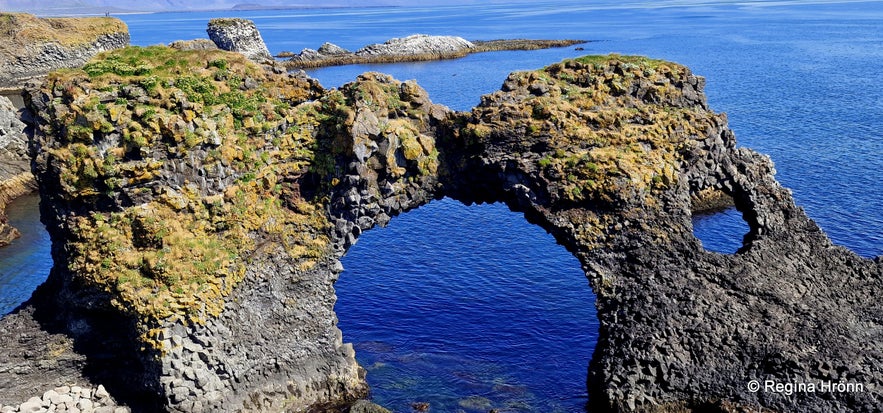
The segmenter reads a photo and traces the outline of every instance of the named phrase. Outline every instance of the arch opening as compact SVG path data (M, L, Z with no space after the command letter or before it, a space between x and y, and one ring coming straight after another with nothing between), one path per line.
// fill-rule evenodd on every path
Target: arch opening
M735 254L744 247L751 230L742 213L734 206L721 209L693 213L692 217L693 233L696 238L700 240L705 250L724 254Z
M397 217L386 227L366 232L342 259L345 269L335 287L338 298L335 308L345 342L353 342L358 360L366 370L374 401L394 411L411 411L414 403L429 403L430 411L574 411L583 410L586 402L586 372L599 335L595 298L577 259L540 227L528 223L521 214L510 211L504 204L465 205L447 197Z

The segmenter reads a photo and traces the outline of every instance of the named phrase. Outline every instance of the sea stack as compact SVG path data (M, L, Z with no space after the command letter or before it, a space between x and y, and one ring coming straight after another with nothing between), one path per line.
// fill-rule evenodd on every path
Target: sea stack
M209 38L216 44L219 49L241 53L251 60L260 63L273 59L263 40L261 35L254 23L250 20L238 18L217 18L209 21L207 31Z

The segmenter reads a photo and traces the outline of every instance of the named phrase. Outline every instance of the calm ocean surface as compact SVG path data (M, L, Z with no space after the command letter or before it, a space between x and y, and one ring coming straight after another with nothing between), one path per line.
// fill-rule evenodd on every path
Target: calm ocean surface
M583 52L568 48L526 52L494 52L439 62L335 67L309 71L327 87L339 86L366 71L383 71L403 80L416 79L434 101L462 111L478 103L480 95L495 91L510 71L532 69L581 54L637 54L677 61L706 77L709 103L714 110L727 113L740 144L770 155L777 165L778 177L835 242L869 258L883 253L883 130L883 83L878 79L883 55L883 2L605 1L544 1L514 5L255 11L251 12L169 13L119 16L128 23L134 45L148 45L204 36L208 18L233 16L254 19L272 53L319 47L325 40L353 50L367 44L416 33L459 35L472 41L505 38L572 38L590 40ZM580 412L586 400L585 375L597 336L594 299L577 261L543 231L501 205L466 206L444 199L397 218L388 227L367 232L343 259L346 269L337 285L337 309L345 341L354 342L359 360L367 369L375 400L399 412L409 412L413 402L429 402L433 412L486 412L493 407L501 411ZM22 301L48 272L48 237L42 233L0 251L0 312L6 312ZM735 252L747 228L736 210L694 219L696 234L710 251ZM32 212L18 228L37 226Z

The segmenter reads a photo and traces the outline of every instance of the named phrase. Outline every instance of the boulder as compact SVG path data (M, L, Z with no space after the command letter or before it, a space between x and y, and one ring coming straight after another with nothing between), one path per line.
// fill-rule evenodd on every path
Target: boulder
M169 47L180 50L211 50L218 49L217 45L211 40L207 39L194 39L192 40L181 40L175 41L169 44Z
M324 55L328 55L332 56L337 55L343 55L351 53L351 52L341 47L329 42L324 42L318 50L318 53Z

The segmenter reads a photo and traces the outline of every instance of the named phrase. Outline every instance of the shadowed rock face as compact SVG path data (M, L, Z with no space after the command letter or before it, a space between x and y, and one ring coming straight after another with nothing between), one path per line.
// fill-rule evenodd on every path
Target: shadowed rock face
M10 100L4 96L0 96L0 246L6 245L19 236L18 231L7 224L5 209L9 201L34 190L36 185L30 170L27 153L27 138L23 131L25 126L19 119L19 113Z
M419 86L372 72L330 92L304 76L265 71L232 53L151 48L123 50L78 72L58 74L29 96L29 106L37 115L32 149L43 202L42 213L53 240L54 271L29 304L44 327L72 337L92 381L104 383L117 399L167 411L273 411L345 404L365 393L363 377L335 322L333 284L342 268L338 260L364 231L434 199L449 196L465 202L504 202L550 232L579 259L595 291L601 331L587 380L596 407L626 411L662 411L752 409L816 411L873 411L881 402L881 317L871 298L881 290L881 260L869 261L833 245L776 181L770 159L736 146L725 117L707 109L702 80L680 65L636 57L586 57L555 64L539 71L515 73L471 112L458 113L433 103ZM752 229L737 255L705 252L691 230L692 200L708 191L730 195ZM865 385L865 393L783 394L749 391L748 380L856 382ZM139 73L123 71L110 61L140 61ZM2 325L22 325L30 310L6 317ZM162 64L169 59L188 61L187 68ZM35 388L52 377L33 378Z

